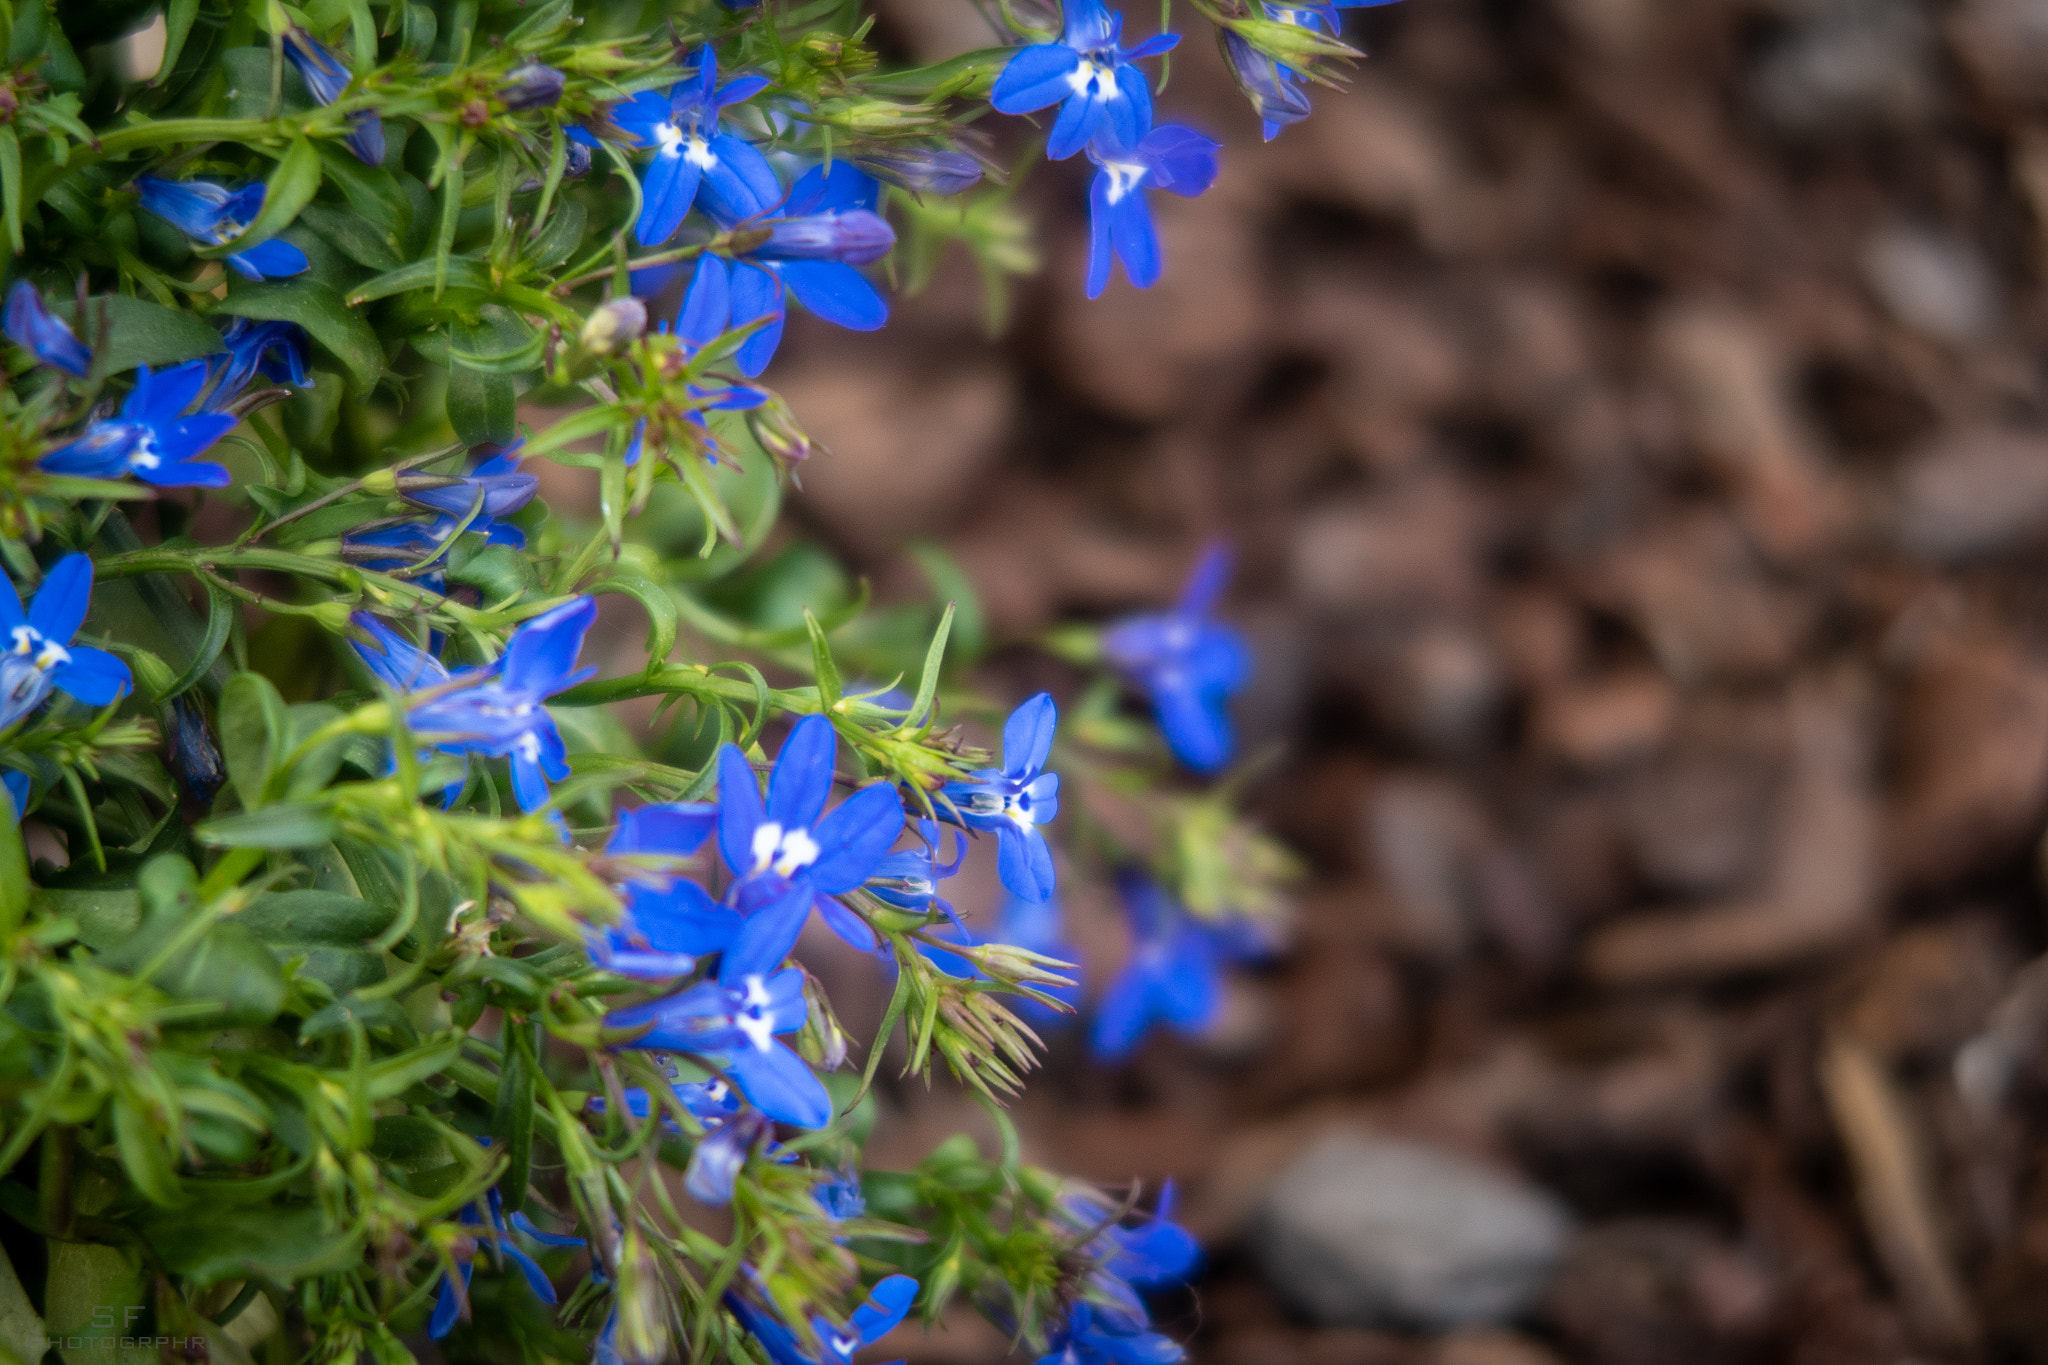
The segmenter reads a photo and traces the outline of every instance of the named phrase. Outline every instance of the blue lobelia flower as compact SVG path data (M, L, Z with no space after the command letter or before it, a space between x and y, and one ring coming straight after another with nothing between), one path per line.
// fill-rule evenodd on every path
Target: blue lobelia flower
M1231 30L1223 29L1220 36L1226 61L1240 90L1261 120L1264 140L1271 141L1283 127L1300 121L1310 114L1311 106L1303 79L1295 69L1282 64Z
M698 958L720 950L736 936L742 920L736 911L718 905L697 883L677 876L650 883L636 883L626 887L624 921L595 935L590 948L594 962L615 974L642 979L673 979L689 975ZM621 812L605 851L608 856L657 855L680 858L694 854L717 827L717 808L709 803L667 803Z
M631 146L655 148L655 158L642 174L642 209L634 232L641 246L657 246L673 235L695 203L724 226L755 216L776 202L781 187L765 158L752 145L721 129L720 114L724 108L749 99L769 84L762 76L742 76L719 87L715 55L705 46L694 53L695 76L678 83L665 95L647 90L610 110L611 132ZM578 127L569 136L587 145L598 146L598 137Z
M677 334L694 348L704 346L731 327L765 320L736 351L735 364L749 378L762 373L780 343L786 314L785 289L814 314L837 325L861 332L881 328L888 316L887 302L855 266L873 263L894 245L894 232L874 209L880 185L871 177L842 161L806 171L775 211L776 216L758 224L769 232L765 240L736 254L732 260L712 254L699 259L676 326Z
M1100 0L1065 0L1065 21L1060 41L1024 47L1011 58L991 89L990 102L999 112L1016 115L1032 112L1061 103L1045 152L1050 159L1065 159L1100 137L1122 146L1134 145L1152 125L1151 95L1144 76L1130 63L1166 52L1178 44L1178 34L1162 33L1128 50L1118 47L1123 19Z
M307 387L309 336L299 324L280 321L254 321L236 316L221 337L227 351L226 360L213 362L218 376L207 398L207 408L218 409L239 396L258 375L273 383Z
M477 510L480 518L505 517L523 508L538 491L539 477L519 470L521 440L501 450L487 447L495 451L455 482L430 486L407 486L402 477L399 492L406 500L451 517L462 518ZM504 542L524 546L523 533L517 542Z
M108 651L72 642L87 613L93 584L93 563L87 555L67 554L49 569L26 612L11 582L0 574L0 661L0 732L7 731L42 704L54 688L91 707L110 704L131 689L129 666Z
M1197 1033L1212 1021L1220 1005L1223 956L1211 935L1193 920L1159 887L1141 875L1126 871L1117 878L1133 937L1131 958L1099 1004L1090 1034L1091 1051L1102 1061L1117 1061L1129 1055L1155 1023L1165 1023L1184 1033Z
M292 25L284 35L284 52L318 103L324 106L333 104L343 95L352 77L351 69L332 51L301 29ZM380 117L372 110L363 110L350 115L351 130L344 142L358 159L371 166L380 166L385 158L386 142Z
M371 636L376 648L353 642L358 654L379 680L401 693L430 692L410 707L410 723L416 736L444 753L509 759L513 789L523 812L541 809L550 799L548 782L569 776L563 740L543 702L595 674L595 667L575 668L584 637L597 614L593 598L581 596L522 623L513 633L502 655L490 664L449 673L438 661L367 614L355 613L350 622Z
M1209 612L1229 579L1231 557L1227 545L1211 544L1199 560L1176 606L1168 612L1132 616L1112 625L1103 636L1104 652L1111 663L1153 700L1158 723L1170 749L1183 763L1199 772L1213 772L1229 761L1234 749L1234 736L1226 707L1227 697L1249 681L1251 654L1239 632L1209 618Z
M114 478L127 473L158 487L221 487L230 484L229 470L219 464L195 459L238 425L235 416L204 409L187 414L207 381L207 362L194 360L154 374L146 364L137 368L135 384L116 417L94 421L80 437L42 457L39 466L50 473L95 478Z
M142 207L203 243L216 246L234 241L261 212L267 188L259 182L236 191L205 181L173 181L145 174L135 180ZM225 258L240 274L251 280L299 275L311 267L301 249L280 239L273 238Z
M950 782L941 789L942 810L949 803L948 817L970 829L995 832L998 839L998 871L1004 886L1023 899L1042 902L1054 892L1055 874L1050 850L1038 828L1057 816L1059 776L1044 771L1057 727L1057 709L1049 693L1041 693L1017 707L1004 725L1003 768L979 770L969 780Z
M510 1238L514 1228L542 1245L557 1247L580 1247L585 1244L582 1238L544 1233L522 1212L514 1212L507 1220L498 1191L492 1188L483 1204L472 1202L464 1207L457 1218L460 1224L481 1229L480 1241L487 1243L498 1256L501 1270L507 1260L519 1270L537 1297L550 1306L557 1302L556 1292L542 1268ZM444 1271L429 1325L429 1336L437 1341L449 1333L463 1310L473 1265L473 1252L459 1262L460 1284Z
M862 888L887 904L912 913L921 913L935 907L965 933L954 907L937 895L937 884L956 875L965 857L964 839L958 842L952 860L941 863L939 855L943 836L936 823L926 818L915 821L915 830L922 847L888 854L879 861Z
M23 279L15 283L7 295L4 317L4 330L8 338L35 355L38 361L79 377L86 376L91 366L92 352L76 336L70 326L49 311L36 287Z
M1066 1323L1053 1335L1051 1351L1039 1358L1035 1365L1173 1365L1186 1357L1183 1348L1172 1339L1151 1329L1149 1321L1136 1330L1082 1301L1071 1305Z
M890 1275L878 1283L861 1306L855 1309L846 1328L842 1330L820 1315L812 1318L812 1327L819 1344L819 1355L815 1357L803 1353L792 1330L769 1311L757 1306L734 1290L726 1293L724 1303L776 1365L850 1365L854 1352L881 1339L906 1317L920 1287L912 1276Z
M833 898L862 885L872 875L901 830L904 818L900 798L889 783L879 782L860 789L828 814L823 811L831 786L837 739L830 720L815 714L798 722L786 738L770 776L765 806L752 766L739 748L727 743L719 754L719 847L735 879L724 900L744 919L721 959L720 979L728 983L778 967L788 955L814 906L836 933L857 947L872 950L877 944L867 924Z
M1149 288L1159 278L1162 262L1155 228L1144 190L1164 189L1188 198L1201 195L1215 179L1220 144L1182 125L1161 125L1126 148L1106 148L1100 143L1089 147L1089 156L1099 167L1090 192L1090 248L1086 286L1088 298L1099 297L1109 282L1113 257L1123 260L1128 278L1138 288Z
M819 1128L832 1121L831 1097L801 1057L774 1036L803 1028L808 1014L801 969L789 968L770 974L749 974L730 984L708 980L672 996L613 1012L604 1020L607 1030L648 1030L618 1047L690 1054L718 1068L754 1107L771 1119L805 1128Z
M1135 1336L1150 1327L1149 1315L1137 1290L1169 1288L1187 1282L1201 1259L1201 1249L1193 1235L1170 1220L1175 1194L1170 1181L1163 1187L1157 1209L1137 1227L1123 1227L1119 1210L1092 1191L1077 1191L1060 1197L1055 1211L1060 1221L1089 1237L1085 1248L1095 1263L1087 1278L1087 1293L1095 1315L1104 1325Z
M813 1187L813 1196L827 1215L836 1221L843 1221L863 1216L866 1210L863 1188L859 1174L856 1170L842 1168L828 1173Z

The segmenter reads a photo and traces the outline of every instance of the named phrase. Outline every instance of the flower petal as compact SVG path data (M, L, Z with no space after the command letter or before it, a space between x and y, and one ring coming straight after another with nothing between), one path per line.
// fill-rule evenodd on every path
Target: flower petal
M1041 834L1034 829L1028 831L1007 825L998 829L998 872L1003 885L1011 892L1024 900L1035 902L1046 900L1055 890L1055 872L1048 845Z
M755 266L735 263L732 282L732 320L735 325L766 317L771 321L752 333L735 354L735 362L742 375L750 378L759 375L773 357L784 329L785 309L781 280L773 273Z
M69 647L70 659L52 670L52 680L56 686L86 705L93 706L108 705L132 689L132 679L128 665L113 654L94 647L74 644Z
M595 600L586 594L522 623L514 632L500 661L501 675L508 687L537 699L565 689L582 670L574 669L585 637L596 616Z
M1035 112L1067 98L1073 92L1069 78L1081 62L1080 53L1061 42L1024 47L1010 59L991 90L990 102L999 112L1014 115Z
M63 645L70 642L85 618L93 585L93 561L84 553L73 553L65 556L49 569L27 612L27 622L47 639Z
M722 1068L753 1105L770 1118L799 1128L816 1129L832 1122L832 1102L823 1085L798 1054L779 1041L764 1051L748 1048L734 1055Z
M672 237L688 213L697 195L704 169L683 154L682 144L664 146L642 174L642 208L634 233L641 246L656 247Z
M813 714L800 720L791 730L778 755L768 785L767 818L787 829L808 829L816 823L831 792L833 767L837 748L837 733L828 717Z
M1057 707L1049 693L1041 692L1018 706L1007 719L1003 735L1004 774L1019 782L1028 781L1042 771L1050 754L1057 726Z
M1157 721L1169 747L1178 759L1196 772L1211 773L1225 766L1235 750L1233 730L1221 697L1184 683L1155 688L1154 698Z
M704 212L726 228L768 211L782 195L781 186L768 162L754 146L733 135L721 133L708 140L713 163L705 169L701 195Z
M881 328L888 318L888 306L874 286L852 266L829 260L780 261L777 269L784 283L801 304L821 319L852 330L869 331Z
M719 980L730 987L753 975L761 975L775 970L789 957L806 921L815 898L815 889L802 879L792 882L781 896L750 915L724 954L720 965Z
M919 1290L919 1282L913 1277L896 1273L877 1283L864 1303L852 1312L849 1323L864 1344L870 1344L878 1340L902 1321L907 1314Z
M676 335L695 348L709 343L730 326L732 318L731 267L723 257L708 255L698 260L675 327Z
M719 818L718 833L721 852L730 871L737 876L745 876L753 869L752 839L754 832L767 818L759 784L749 759L736 745L726 744L719 750Z
M822 854L810 870L810 883L819 891L829 895L850 891L868 879L902 830L904 816L901 799L893 785L882 781L861 789L817 823L815 837Z

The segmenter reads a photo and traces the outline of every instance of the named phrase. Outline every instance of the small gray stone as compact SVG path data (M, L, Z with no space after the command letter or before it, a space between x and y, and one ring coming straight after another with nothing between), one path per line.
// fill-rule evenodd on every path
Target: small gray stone
M1933 339L1959 345L1981 340L1995 327L2004 306L1991 267L1974 244L1961 238L1903 223L1893 223L1875 232L1863 255L1864 272L1873 291L1891 314L1905 325Z
M1322 1325L1368 1326L1388 1323L1434 1330L1509 1321L1538 1302L1561 1256L1572 1224L1569 1214L1555 1196L1440 1148L1356 1132L1334 1132L1316 1141L1281 1174L1266 1199L1257 1234L1257 1248L1267 1279L1300 1310Z

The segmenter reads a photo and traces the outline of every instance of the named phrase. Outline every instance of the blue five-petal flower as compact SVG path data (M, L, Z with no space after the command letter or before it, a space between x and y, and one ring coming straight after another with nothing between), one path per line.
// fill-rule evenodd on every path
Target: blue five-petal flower
M802 1029L808 1015L801 969L790 968L769 974L749 974L730 984L708 980L677 994L614 1012L604 1020L607 1030L645 1030L619 1047L691 1054L717 1067L767 1118L805 1128L819 1128L832 1121L831 1097L801 1057L774 1035Z
M158 487L222 487L230 483L229 471L221 465L195 459L238 425L236 417L203 409L186 416L207 381L208 364L197 359L154 374L146 364L137 368L134 388L123 403L118 416L93 422L81 436L41 458L40 467L51 473L96 478L114 478L127 473Z
M696 75L673 86L666 96L647 90L610 110L610 120L631 146L655 148L655 157L642 175L642 209L634 232L641 246L656 246L671 237L695 204L725 227L765 211L779 197L780 185L765 158L753 146L720 128L721 110L749 99L769 84L762 76L743 76L719 87L715 54L706 46L695 53ZM573 129L570 136L589 145L597 145L596 137L582 129Z
M780 343L786 314L785 289L817 317L851 330L870 331L884 326L889 312L884 298L854 266L877 261L895 243L892 229L873 209L880 191L877 181L843 161L807 170L776 210L776 217L761 224L770 233L764 241L730 259L710 254L699 259L676 326L677 335L692 346L702 347L733 326L760 323L736 351L735 364L749 378L762 373ZM649 293L661 286L651 269L643 288Z
M87 376L93 354L77 337L70 327L48 309L36 287L23 279L13 285L6 298L4 328L8 338L35 355L38 361L79 377Z
M1118 880L1133 936L1131 958L1101 1001L1090 1034L1091 1049L1100 1060L1117 1061L1128 1055L1155 1023L1166 1023L1182 1033L1196 1034L1209 1025L1221 1003L1222 954L1210 933L1192 920L1160 887L1138 874L1125 871Z
M55 688L90 706L104 706L129 691L132 679L127 664L109 652L72 641L88 610L93 580L93 563L87 555L74 553L61 558L46 574L41 587L25 611L12 583L0 574L0 732L6 731L41 705ZM15 802L19 813L25 790Z
M1019 706L1006 721L1003 742L1004 767L978 771L967 780L948 783L941 789L942 807L952 819L970 829L996 832L998 840L998 872L1005 887L1025 901L1044 901L1054 891L1055 875L1050 850L1038 827L1057 816L1059 776L1044 771L1057 727L1057 708L1050 694L1041 693Z
M716 952L732 941L742 923L737 911L718 905L697 883L677 876L630 884L625 890L625 916L621 923L593 936L592 957L601 967L620 975L651 981L689 976L698 958ZM717 809L710 803L666 803L621 812L605 851L608 856L653 855L681 858L694 854L717 827Z
M207 245L223 245L235 240L260 213L265 199L265 186L258 182L235 192L206 181L172 181L145 174L135 180L142 207ZM311 267L300 248L280 239L273 238L227 256L228 263L250 280L298 275Z
M522 811L540 810L550 799L548 782L569 776L562 736L544 706L545 699L594 675L595 667L575 667L584 637L597 614L593 598L580 596L519 625L501 656L491 664L450 673L436 660L367 614L356 613L351 622L371 636L376 648L354 641L357 653L379 679L401 693L431 689L434 694L412 706L409 719L415 736L445 753L508 758L514 791Z
M1212 772L1230 761L1235 739L1226 707L1227 697L1250 679L1251 654L1238 632L1210 618L1210 610L1228 580L1231 554L1219 543L1204 552L1173 610L1127 618L1107 629L1102 642L1109 661L1152 698L1160 727L1173 754L1195 771Z
M792 1330L767 1310L758 1307L736 1291L727 1291L725 1304L776 1365L850 1365L854 1351L880 1340L907 1315L920 1286L914 1277L897 1274L879 1281L862 1305L855 1310L844 1330L819 1315L811 1320L821 1353L816 1358L803 1353Z
M1045 154L1053 160L1065 159L1099 137L1121 146L1135 145L1152 125L1151 97L1144 76L1130 63L1168 51L1179 43L1178 35L1164 32L1127 50L1118 46L1123 16L1111 12L1101 0L1066 0L1063 32L1059 42L1027 46L1010 59L991 90L990 104L1004 114L1027 114L1057 103L1062 106L1050 134Z
M342 97L352 77L351 69L333 52L301 29L294 26L285 31L284 52L318 103L328 106ZM382 165L386 151L386 141L380 117L374 110L362 110L350 115L351 130L344 142L358 159L373 167Z
M788 955L812 909L817 908L834 931L860 948L876 947L871 929L833 897L860 887L874 872L904 824L901 800L892 786L882 781L860 789L828 814L823 809L830 793L837 739L830 719L816 714L799 721L787 736L770 776L765 804L750 762L739 748L727 743L719 754L719 848L735 879L725 900L744 920L724 951L719 976L727 984L777 968Z
M1219 143L1184 126L1168 124L1155 128L1127 148L1089 147L1089 156L1099 167L1090 192L1090 245L1086 291L1089 298L1097 298L1108 285L1113 257L1122 260L1132 285L1148 289L1159 277L1162 261L1152 216L1144 191L1161 188L1190 199L1203 193L1215 179Z

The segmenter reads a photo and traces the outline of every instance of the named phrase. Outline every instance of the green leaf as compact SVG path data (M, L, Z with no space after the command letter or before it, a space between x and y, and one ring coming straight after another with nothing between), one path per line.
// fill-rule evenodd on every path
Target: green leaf
M11 798L6 804L5 818L0 820L0 936L10 935L22 922L27 912L32 891L29 865L19 827L20 813L11 810Z
M13 127L0 128L0 214L4 214L7 239L13 253L20 254L25 248L22 227L23 206L21 200L22 178L21 155L18 137Z
M198 826L194 832L202 844L214 847L244 847L282 850L312 848L331 842L337 830L335 819L326 805L318 803L276 803L257 811L214 819Z
M164 49L160 67L150 85L161 85L175 70L199 11L199 0L171 0L165 8L166 29Z
M43 890L35 893L39 913L49 917L70 918L77 922L79 940L97 952L106 952L135 932L142 922L141 894L136 888L93 887Z
M579 201L566 198L557 204L548 221L530 248L529 259L541 270L552 270L566 262L581 243L587 223L587 212Z
M365 1096L373 1101L395 1097L419 1082L444 1071L459 1056L463 1041L461 1036L443 1039L373 1063L366 1069Z
M227 643L232 626L239 615L239 606L226 590L211 580L205 580L209 601L209 613L204 635L199 648L184 671L171 681L167 688L152 700L160 705L189 690L211 669Z
M36 1313L7 1254L0 1250L0 1358L24 1364L40 1360L46 1350L44 1321Z
M819 693L820 709L825 710L840 700L843 690L840 674L832 655L826 632L807 606L802 613L812 648L814 670Z
M422 288L431 288L435 282L436 262L432 259L412 262L367 281L350 291L348 299L349 304L359 304ZM447 261L446 285L451 288L488 289L492 283L488 264L467 256L452 256Z
M394 266L406 255L404 245L413 228L414 203L394 171L366 166L339 142L319 143L326 184L339 190L353 212L377 228L394 250Z
M504 1032L508 1044L492 1115L492 1135L508 1153L509 1162L496 1185L508 1213L518 1211L523 1205L529 1184L535 1119L535 1082L536 1060L532 1055L531 1026L508 1019Z
M48 301L52 311L69 323L81 340L94 349L94 375L103 377L123 372L145 363L160 368L224 350L219 333L197 315L122 294L90 297L81 321L74 297L52 297Z
M629 596L639 603L648 614L649 622L647 654L651 668L667 660L674 647L678 629L678 610L674 597L668 589L643 576L627 573L615 573L609 577L590 586L588 590L593 594L616 593Z
M124 1097L118 1095L112 1105L117 1152L123 1169L138 1190L154 1204L178 1207L186 1202L180 1190L169 1158L158 1134L154 1132L148 1115Z
M252 1207L214 1207L144 1216L143 1232L165 1267L202 1287L255 1276L282 1284L353 1268L362 1257L362 1233L337 1233L317 1207L272 1204Z
M940 677L945 648L950 635L955 615L955 605L949 601L945 610L926 656L917 694L913 702L905 724L921 724L935 696Z
M230 1023L261 1024L277 1017L286 997L286 985L280 965L267 947L245 927L233 920L214 925L194 947L180 954L151 978L158 987L179 998L219 1001L225 1008Z
M255 811L264 804L271 775L284 758L292 727L286 707L275 686L260 673L239 673L229 680L222 693L218 710L220 745L228 774L246 810Z
M203 258L217 257L253 247L275 236L293 223L318 190L322 179L322 163L313 142L302 135L294 139L268 180L262 209L244 231L228 243L197 248L196 254Z
M368 949L365 942L383 931L395 917L396 910L330 891L299 890L260 895L234 920L271 949L282 960L304 956L304 973L324 982L339 995L385 979L386 971L382 956Z
M446 400L447 416L458 438L468 444L509 444L516 436L517 386L512 374L473 368L457 359L455 351L486 352L502 343L512 326L524 327L504 309L495 310L504 317L487 316L475 326L453 325L449 330L451 355ZM517 332L510 332L524 345L525 337Z
M226 298L217 311L253 319L295 322L305 328L315 342L343 366L356 395L366 395L381 379L386 361L376 335L363 318L351 311L334 288L303 276L285 280L250 281L235 275L230 281Z
M306 205L300 212L300 221L350 259L373 270L387 272L397 269L402 263L396 249L396 238L353 210L317 202Z

